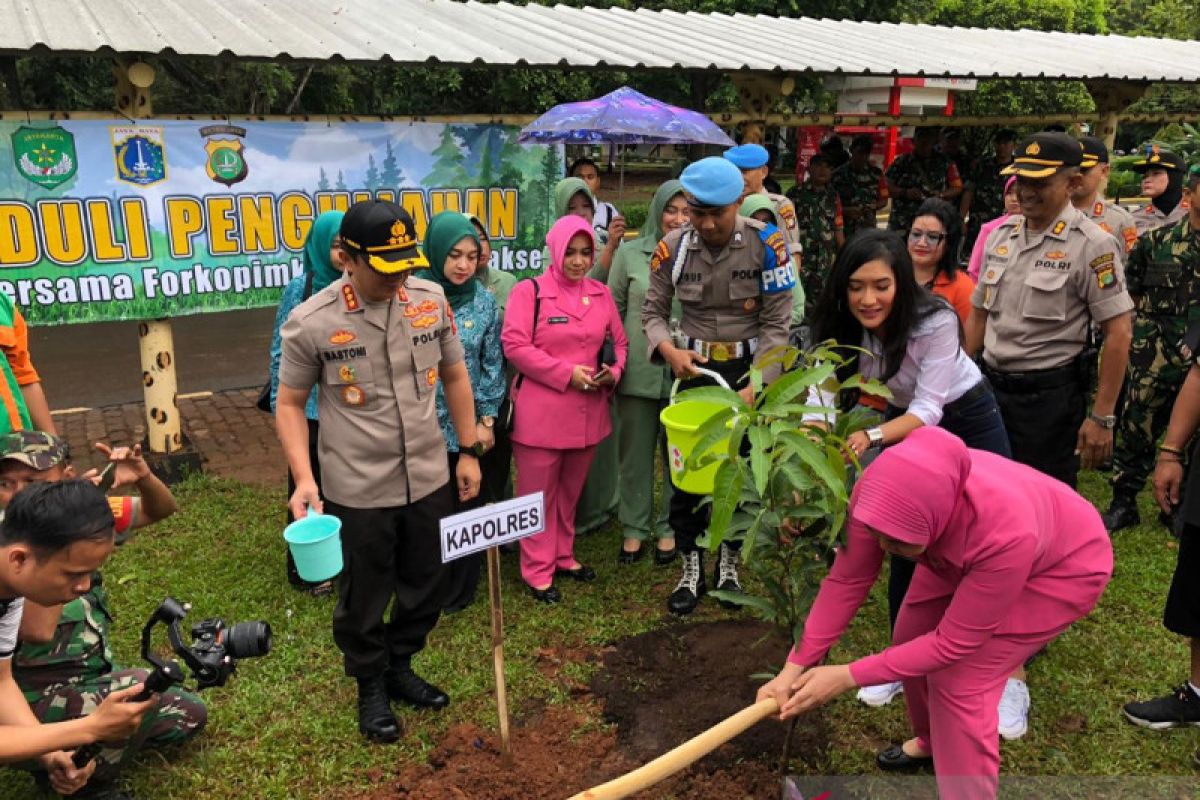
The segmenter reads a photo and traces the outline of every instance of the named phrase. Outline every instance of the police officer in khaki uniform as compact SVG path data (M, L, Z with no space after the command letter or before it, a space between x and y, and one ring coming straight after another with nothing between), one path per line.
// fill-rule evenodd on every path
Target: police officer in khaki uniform
M726 150L724 156L739 169L743 178L741 201L754 194L764 194L774 203L778 217L785 224L782 232L789 246L801 243L796 211L793 202L784 195L765 191L764 182L770 173L769 154L766 148L758 144L748 143Z
M650 260L650 278L641 316L651 362L668 364L685 389L707 383L694 371L697 364L717 372L749 402L753 395L746 376L755 356L787 344L792 306L792 292L797 280L784 237L776 227L737 215L743 187L742 174L729 160L714 157L695 162L684 170L680 178L690 209L690 222L661 240ZM677 490L671 499L669 519L683 563L683 577L667 602L670 612L689 614L706 590L702 558L695 541L708 526L709 506L698 507L703 497ZM736 567L738 548L722 542L713 581L719 590L740 591ZM668 325L674 298L680 302L682 341L674 342ZM763 374L766 381L778 375L777 365Z
M1142 174L1142 193L1150 198L1150 202L1133 213L1139 235L1156 229L1175 225L1188 216L1188 209L1182 198L1184 176L1188 168L1185 160L1176 154L1161 149L1156 145L1150 145L1144 156L1130 165L1133 170Z
M985 372L995 391L1015 459L1075 487L1080 458L1088 469L1106 461L1111 454L1115 403L1128 361L1133 303L1125 288L1122 254L1116 240L1070 204L1070 193L1080 182L1081 144L1064 133L1035 133L1019 145L1016 158L1004 173L1016 175L1021 214L1014 215L990 234L966 332L968 354L974 356L983 348ZM1095 355L1088 346L1091 322L1101 325L1103 336L1098 389L1089 414L1086 402Z
M343 654L346 673L358 681L359 730L371 740L394 743L401 733L388 698L420 707L442 708L450 698L414 673L410 664L439 618L443 589L438 520L453 513L453 490L465 501L479 493L480 479L473 398L454 319L441 288L432 282L408 277L409 270L428 266L418 247L413 220L400 206L386 201L356 202L345 215L340 232L348 274L296 308L284 326L276 426L297 487L288 504L297 518L323 506L309 461L304 405L313 384L319 385L319 447L325 512L340 518L344 568L338 579L339 599L333 617L334 640ZM462 447L453 486L448 473L446 448L437 420L434 395L439 378L443 383L451 416ZM385 624L384 611L395 597L390 618Z
M1110 169L1108 148L1098 137L1084 136L1079 139L1083 152L1080 168L1081 179L1077 188L1072 190L1071 203L1102 229L1116 238L1124 254L1128 254L1137 240L1138 234L1137 226L1133 215L1121 206L1107 201L1101 192L1107 181Z

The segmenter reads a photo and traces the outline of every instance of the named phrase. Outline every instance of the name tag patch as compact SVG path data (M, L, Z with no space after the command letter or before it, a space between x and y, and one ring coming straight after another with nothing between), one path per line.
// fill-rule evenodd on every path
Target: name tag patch
M334 350L325 350L321 352L323 360L327 362L345 361L357 358L366 358L368 349L364 346L356 346Z
M566 316L557 316L548 318L548 324L566 324L569 322L569 318Z

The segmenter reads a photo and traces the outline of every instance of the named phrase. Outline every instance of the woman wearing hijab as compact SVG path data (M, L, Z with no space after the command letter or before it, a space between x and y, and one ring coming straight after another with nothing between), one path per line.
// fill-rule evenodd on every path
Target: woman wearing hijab
M519 373L512 391L514 418L512 435L519 496L542 490L545 504L545 531L521 540L521 574L537 601L557 603L562 597L553 584L556 575L585 583L596 578L594 570L577 562L574 550L576 508L597 444L611 433L610 407L614 388L624 372L628 346L621 319L607 286L586 276L593 264L595 241L591 223L570 214L558 220L547 235L549 267L541 277L518 283L510 295L501 338L505 355ZM613 364L600 364L606 336L611 337L615 350Z
M504 369L500 340L500 324L496 301L476 277L481 247L477 231L469 218L459 212L447 211L434 216L428 226L423 247L431 268L422 275L440 285L453 312L474 397L476 418L476 440L488 451L494 446L496 421L505 392ZM452 613L468 606L475 598L483 555L478 553L452 561L448 569L446 611ZM450 474L455 474L460 449L442 384L438 382L436 404L439 423L447 445ZM482 505L486 490L482 488L478 496L469 502L456 501L457 513Z
M650 363L648 346L641 322L641 311L649 281L649 262L659 241L669 232L683 226L690 216L680 181L672 180L662 184L655 193L639 237L623 246L618 252L609 275L608 284L629 341L629 354L625 372L617 388L617 437L619 453L619 495L622 499L617 515L623 529L623 543L618 557L619 563L630 564L644 556L643 543L652 538L656 539L655 564L668 565L676 556L674 533L666 523L672 489L665 456L665 435L658 416L669 399L673 379L669 367ZM662 494L659 499L658 514L654 513L654 470L656 451L663 452ZM680 314L677 300L672 315L677 320Z
M482 482L480 496L486 502L499 502L512 498L511 473L512 450L507 429L503 424L493 426L494 444L480 459ZM505 309L509 295L518 280L511 272L493 268L491 264L492 250L488 233L483 221L475 215L466 215L474 226L479 240L480 250L476 279L492 297L497 307L498 325L502 326ZM508 418L507 398L501 404L497 417L500 421ZM506 386L515 376L505 362Z
M806 620L803 635L782 671L759 690L758 699L776 698L784 720L815 708L858 686L903 679L908 713L915 738L881 752L876 760L882 769L898 771L933 763L941 798L995 798L1000 764L996 708L1008 674L1094 608L1112 573L1112 544L1096 509L1066 485L1028 467L988 452L968 449L956 436L925 426L880 455L856 485L850 501L847 545L840 549ZM915 560L918 566L888 649L845 665L817 666L840 637L876 582L885 552Z
M1133 212L1137 232L1139 236L1147 232L1174 225L1188 216L1188 207L1183 201L1183 185L1188 166L1183 158L1173 153L1148 145L1143 157L1133 162L1131 168L1142 175L1141 188L1142 194L1151 199L1149 203Z
M601 529L609 523L617 512L619 504L618 482L618 444L615 437L608 437L599 443L593 458L591 469L578 502L576 525L577 533L584 534ZM557 217L573 215L593 225L597 201L587 183L580 178L570 177L557 182L554 191L555 212ZM587 276L603 283L607 282L609 271L620 243L620 237L597 239L594 265ZM612 429L617 428L616 408L610 408ZM543 252L543 263L550 263L549 250Z
M273 414L275 409L279 383L279 368L282 355L281 329L293 310L311 296L340 278L342 274L339 230L344 213L340 211L329 211L318 216L311 227L302 251L303 271L284 288L276 316L269 353L270 405ZM320 486L320 470L317 451L318 425L317 387L313 387L305 408L309 431L310 458L314 480ZM331 582L310 583L300 578L289 548L285 546L288 582L293 586L317 596L328 594L332 589ZM288 498L295 492L294 477L289 469L287 477ZM287 519L288 523L295 520L289 509Z

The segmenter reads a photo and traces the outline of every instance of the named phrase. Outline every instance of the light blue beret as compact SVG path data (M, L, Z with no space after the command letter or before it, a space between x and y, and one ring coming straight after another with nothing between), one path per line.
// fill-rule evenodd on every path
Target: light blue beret
M680 176L680 180L685 191L696 204L704 206L725 206L738 202L743 191L744 183L741 172L729 159L718 157L707 157L691 164L685 168Z
M725 151L723 156L740 169L753 169L765 166L769 160L769 154L765 147L758 144L749 143L736 146Z

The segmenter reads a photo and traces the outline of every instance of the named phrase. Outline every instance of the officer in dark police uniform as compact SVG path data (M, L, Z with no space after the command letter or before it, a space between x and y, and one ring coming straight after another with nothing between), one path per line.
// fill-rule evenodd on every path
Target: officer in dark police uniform
M973 356L983 348L985 374L993 386L1016 459L1074 487L1081 455L1085 468L1103 463L1111 453L1114 406L1128 360L1133 302L1126 291L1120 247L1116 240L1070 203L1070 191L1078 185L1082 151L1081 144L1064 133L1038 133L1020 143L1014 163L1003 171L1017 176L1017 190L1022 212L1009 218L989 236L966 332L968 353ZM1098 388L1090 413L1086 404L1095 357L1088 346L1092 321L1100 324L1104 337Z
M357 679L359 730L373 741L395 742L401 731L388 699L428 708L444 708L450 698L414 673L410 658L421 650L441 611L443 587L438 520L453 513L453 490L465 501L478 494L480 482L473 397L452 312L438 284L407 276L410 270L428 266L418 248L413 220L399 205L382 201L364 201L350 207L340 229L348 274L296 308L282 329L283 342L276 426L297 485L289 503L295 517L304 517L307 507L323 508L309 461L304 405L313 384L319 385L320 455L325 512L340 518L344 568L338 579L339 599L333 617L334 640L343 654L346 674ZM452 484L435 406L436 385L441 379L462 449ZM394 598L390 619L383 614Z
M650 263L650 279L641 317L652 363L667 363L686 388L705 384L705 379L695 380L695 364L717 372L749 401L753 395L746 376L755 357L787 343L793 290L797 280L783 235L776 227L736 214L744 186L741 171L725 158L706 158L687 167L680 178L692 214L689 224L668 234L658 245ZM703 497L676 490L671 501L669 518L683 562L683 577L667 602L669 610L680 615L690 613L706 590L702 558L695 541L708 526L709 506L697 507ZM714 580L717 589L739 592L736 546L721 543ZM683 341L673 342L669 326L672 301L677 298L680 304ZM764 381L777 377L777 365L765 371Z

